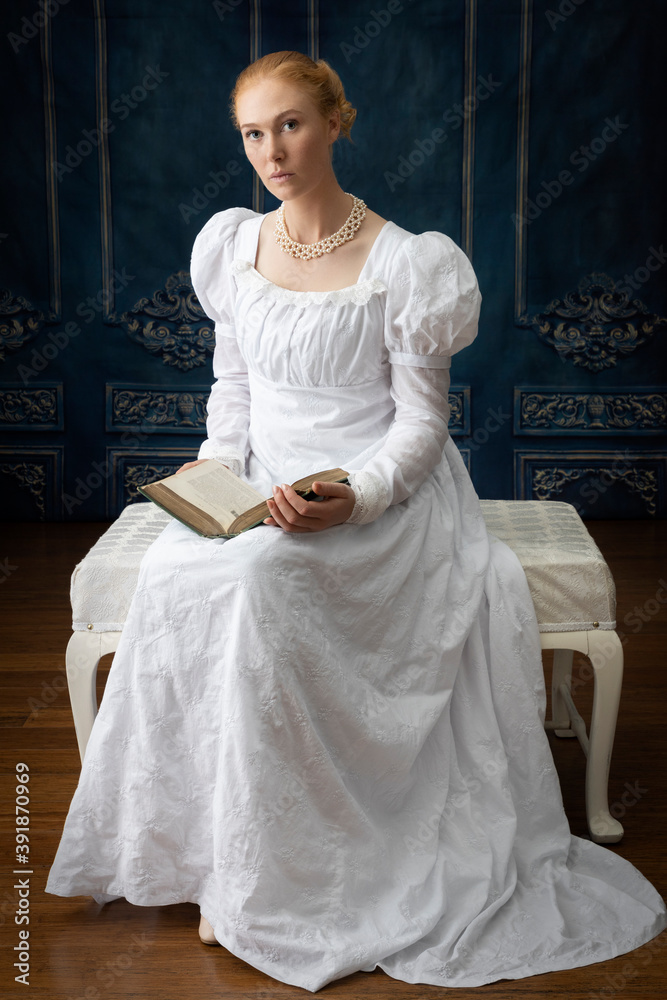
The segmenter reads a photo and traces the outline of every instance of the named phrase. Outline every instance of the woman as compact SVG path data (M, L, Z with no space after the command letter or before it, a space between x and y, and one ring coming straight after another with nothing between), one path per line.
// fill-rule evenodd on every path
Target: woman
M639 946L665 927L665 903L632 865L595 844L570 836L543 724L545 698L537 622L523 573L512 551L487 534L471 481L446 429L449 358L475 338L480 299L470 262L448 237L434 231L416 236L379 217L339 188L331 164L332 145L355 119L338 78L326 63L286 51L261 58L239 76L232 105L249 160L282 208L264 216L239 207L214 215L195 241L191 268L194 290L216 326L215 377L201 459L215 457L272 498L266 524L228 541L203 539L174 521L146 555L47 889L63 895L91 894L101 901L121 896L142 906L190 901L200 904L202 941L218 942L268 975L312 991L351 972L380 967L396 979L447 986L470 986L601 961ZM286 483L316 470L338 465L349 472L349 484L315 485L320 501L301 500Z

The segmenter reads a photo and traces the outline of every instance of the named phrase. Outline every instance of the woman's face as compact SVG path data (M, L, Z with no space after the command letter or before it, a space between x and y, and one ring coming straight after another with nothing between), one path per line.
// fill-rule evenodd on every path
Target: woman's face
M312 100L302 88L290 82L269 78L243 91L237 100L236 111L247 157L267 189L280 200L285 201L304 194L313 189L327 176L332 174L330 147L339 134L338 112L333 113L330 120L325 120Z

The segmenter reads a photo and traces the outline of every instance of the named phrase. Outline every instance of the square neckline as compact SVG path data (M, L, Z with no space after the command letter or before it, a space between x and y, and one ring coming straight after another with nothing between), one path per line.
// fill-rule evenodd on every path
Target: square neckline
M315 290L292 289L278 284L270 280L255 267L259 245L259 236L262 223L269 213L259 214L255 222L260 224L257 227L253 242L252 260L248 261L250 268L259 279L275 288L294 295L328 295L339 292L343 293L357 288L366 283L368 279L364 278L364 274L383 233L392 224L391 220L387 220L380 229L375 238L355 283L337 289Z

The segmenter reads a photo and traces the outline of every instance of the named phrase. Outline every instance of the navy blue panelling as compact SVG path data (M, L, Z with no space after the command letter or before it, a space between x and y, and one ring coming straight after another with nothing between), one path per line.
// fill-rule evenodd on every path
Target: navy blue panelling
M667 319L664 130L658 127L665 84L665 5L659 1L601 0L547 5L529 0L384 0L380 3L258 0L85 0L41 6L6 0L0 11L4 56L0 62L5 148L0 214L0 397L3 437L0 471L0 517L96 520L116 516L141 476L172 467L195 454L203 429L204 396L211 379L211 325L191 293L188 264L195 235L212 214L235 204L269 212L278 203L257 184L229 118L228 101L235 77L250 60L277 49L294 48L328 60L340 74L358 115L350 142L337 143L333 160L342 188L363 198L373 210L413 232L440 230L452 236L472 258L483 295L479 338L452 363L452 430L481 497L589 498L586 516L664 516L665 342ZM615 454L628 455L632 470L614 468ZM155 331L157 323L171 332L167 350Z

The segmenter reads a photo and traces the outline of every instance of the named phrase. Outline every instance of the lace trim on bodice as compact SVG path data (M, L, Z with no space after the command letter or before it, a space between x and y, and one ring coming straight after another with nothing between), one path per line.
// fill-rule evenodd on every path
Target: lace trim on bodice
M270 298L300 306L319 305L327 303L340 304L351 303L357 305L365 305L372 296L387 291L386 285L380 279L369 279L337 290L321 291L299 291L285 288L272 282L257 271L251 262L238 258L231 262L232 273L246 286Z

